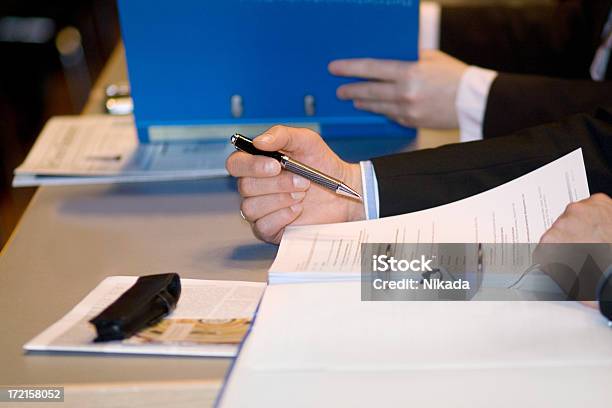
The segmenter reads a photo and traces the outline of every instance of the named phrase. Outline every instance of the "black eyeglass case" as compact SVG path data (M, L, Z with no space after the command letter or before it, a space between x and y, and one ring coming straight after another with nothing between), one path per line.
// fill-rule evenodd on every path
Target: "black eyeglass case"
M166 274L150 275L138 278L135 284L126 291L120 297L97 316L89 321L95 326L97 333L96 342L126 339L143 329L156 323L175 309L179 299L181 291L180 276L174 272Z

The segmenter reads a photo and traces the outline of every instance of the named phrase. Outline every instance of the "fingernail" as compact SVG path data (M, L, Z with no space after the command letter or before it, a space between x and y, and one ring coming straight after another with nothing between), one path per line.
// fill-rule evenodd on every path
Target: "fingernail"
M259 136L258 135L257 140L260 142L266 143L270 143L272 140L273 139L271 135L267 134L263 134Z
M273 161L267 161L264 165L264 170L266 174L274 175L277 171L277 166L278 166L277 162Z
M306 179L296 175L294 175L293 178L293 183L295 188L303 189L308 187L309 183L310 182Z
M340 71L343 67L343 60L333 60L328 66L330 71L336 72Z
M300 212L302 209L302 205L300 204L296 204L290 207L293 212L296 213Z
M291 197L295 200L301 200L305 197L306 193L304 192L293 192L292 194L291 192Z

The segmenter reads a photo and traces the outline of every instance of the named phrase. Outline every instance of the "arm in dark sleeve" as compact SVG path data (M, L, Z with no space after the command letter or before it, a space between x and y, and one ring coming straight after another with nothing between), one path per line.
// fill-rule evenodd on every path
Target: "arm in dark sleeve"
M562 122L531 128L509 136L468 143L456 144L372 159L378 182L380 216L388 216L417 211L453 202L482 192L512 180L536 169L578 148L582 148L591 193L602 192L612 196L612 109L599 109L594 116L582 114L571 117Z
M501 73L494 81L489 92L483 125L483 136L486 138L506 135L522 129L560 120L567 116L579 113L592 112L599 106L612 106L612 81L599 82L587 80L570 80L527 75L505 74Z
M585 1L571 0L549 5L495 6L451 6L443 7L441 17L440 49L470 64L500 71L535 74L573 78L588 78L590 65L595 51L597 38L592 38L597 29L600 35L604 22L600 27L596 27Z

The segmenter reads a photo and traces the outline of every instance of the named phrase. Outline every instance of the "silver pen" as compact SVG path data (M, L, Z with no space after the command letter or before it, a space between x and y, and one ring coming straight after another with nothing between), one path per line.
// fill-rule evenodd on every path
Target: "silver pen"
M309 166L291 158L282 152L269 152L258 149L254 146L252 140L240 134L236 133L231 138L231 142L236 149L252 155L260 155L272 158L276 160L281 164L282 168L290 172L301 176L313 182L331 190L337 194L359 200L362 200L361 195L343 182L335 178L325 174Z

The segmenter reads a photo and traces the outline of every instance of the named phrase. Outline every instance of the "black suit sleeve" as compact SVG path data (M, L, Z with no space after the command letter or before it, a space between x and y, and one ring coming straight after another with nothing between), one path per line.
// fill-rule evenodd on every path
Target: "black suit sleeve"
M450 6L442 8L441 20L440 49L470 64L501 71L573 78L588 78L590 65L599 41L606 15L602 10L609 7L609 0L571 0L549 5L515 6Z
M601 42L603 27L609 16L612 0L566 0L548 5L499 6L451 6L442 8L441 29L441 49L471 64L511 73L501 73L493 83L489 93L483 127L484 138L506 135L522 129L562 119L566 116L578 113L591 112L597 107L612 104L612 77L608 76L609 82L590 82L590 67L596 51Z
M494 81L489 92L483 124L483 134L485 138L507 135L526 128L560 120L567 116L578 113L591 112L599 106L612 106L612 81L597 82L588 80L570 80L527 75L506 74L501 73Z
M440 147L372 159L378 182L380 215L387 216L417 211L449 203L480 193L509 181L536 169L578 148L582 148L591 193L602 192L612 196L612 108L598 110L594 116L582 114L571 117L561 122L528 129L506 137Z

